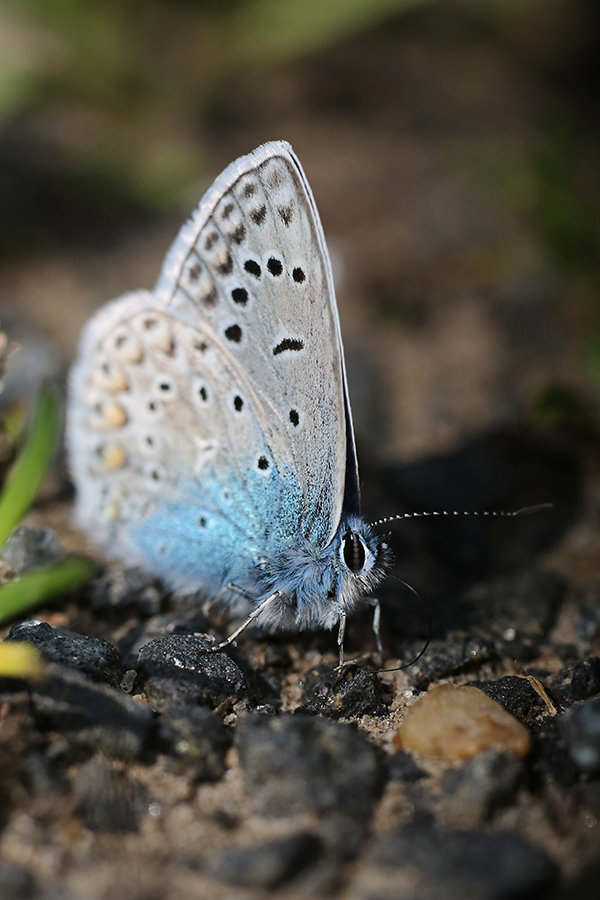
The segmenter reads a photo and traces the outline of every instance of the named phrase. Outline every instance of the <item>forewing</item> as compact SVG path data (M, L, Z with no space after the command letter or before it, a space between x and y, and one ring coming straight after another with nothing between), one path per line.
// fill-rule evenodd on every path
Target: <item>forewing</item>
M269 143L232 164L209 190L192 219L181 231L167 257L155 291L160 304L192 321L210 324L222 352L241 375L273 457L282 475L298 483L302 502L297 521L295 499L285 511L289 539L279 533L270 546L298 540L299 533L318 547L328 543L338 527L343 503L347 457L350 461L349 482L356 486L356 471L351 422L346 426L346 390L338 318L328 254L315 203L300 164L287 143ZM253 459L259 448L252 448Z

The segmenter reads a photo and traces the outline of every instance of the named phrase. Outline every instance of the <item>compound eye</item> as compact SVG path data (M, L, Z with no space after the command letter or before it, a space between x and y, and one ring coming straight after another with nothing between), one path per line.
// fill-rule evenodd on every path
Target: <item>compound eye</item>
M365 549L363 544L358 535L351 531L347 531L343 536L343 558L349 570L353 572L359 572L363 569L365 562Z

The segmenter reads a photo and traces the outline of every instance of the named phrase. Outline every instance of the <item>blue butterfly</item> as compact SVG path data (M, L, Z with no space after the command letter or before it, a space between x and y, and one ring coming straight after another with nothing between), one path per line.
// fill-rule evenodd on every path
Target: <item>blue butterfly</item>
M331 266L315 202L300 164L287 142L271 142L231 164L214 183L170 249L154 290L130 293L104 306L84 328L78 358L71 372L67 435L70 463L77 490L76 518L110 554L161 577L168 585L218 598L231 610L268 629L337 628L341 662L346 618L364 598L375 607L374 628L379 648L379 606L369 595L383 577L390 557L386 543L360 515L357 461Z

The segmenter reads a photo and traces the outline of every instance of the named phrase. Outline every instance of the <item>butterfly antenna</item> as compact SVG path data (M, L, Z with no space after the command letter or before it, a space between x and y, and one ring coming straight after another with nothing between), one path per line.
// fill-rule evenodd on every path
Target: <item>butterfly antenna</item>
M457 516L498 517L516 517L534 514L553 508L554 503L548 502L522 508L515 511L435 511L415 512L405 513L383 518L374 522L370 523L373 527L408 518L444 516L448 517ZM412 590L409 585L405 585Z
M389 575L393 577L414 594L421 604L427 615L427 621L428 625L427 632L427 637L424 646L417 655L409 662L397 667L387 668L376 670L376 674L387 672L399 671L407 668L415 664L423 655L426 651L431 641L432 635L432 616L429 608L417 590L394 573L390 572Z

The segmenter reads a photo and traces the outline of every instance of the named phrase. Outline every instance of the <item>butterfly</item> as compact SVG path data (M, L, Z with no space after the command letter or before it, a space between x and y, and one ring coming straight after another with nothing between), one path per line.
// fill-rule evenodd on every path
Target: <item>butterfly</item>
M172 587L216 598L235 615L250 615L222 646L232 641L251 620L266 629L337 628L341 663L346 616L364 599L374 607L374 629L379 649L379 604L370 595L390 565L388 545L361 515L356 451L331 266L318 212L304 172L289 143L269 142L231 164L214 183L172 245L153 292L139 289L105 305L86 325L70 377L67 428L68 455L76 491L76 519L111 556L142 567Z

